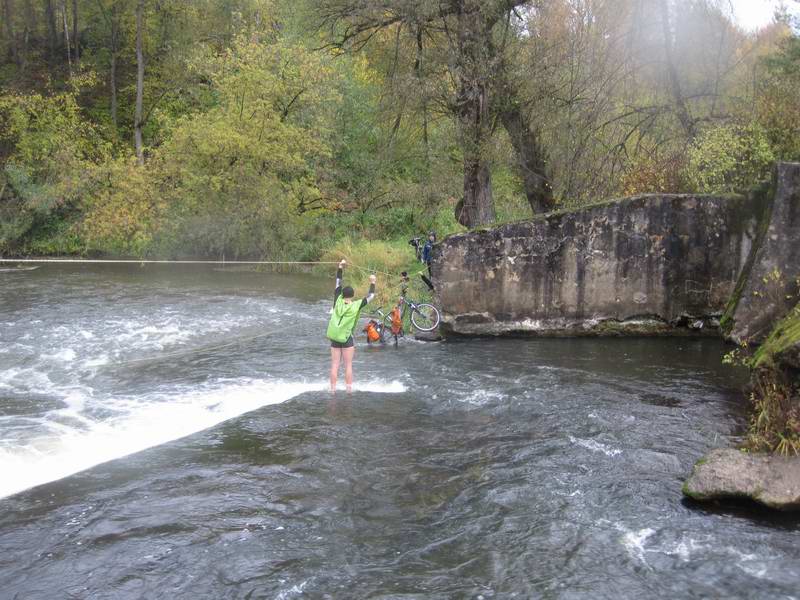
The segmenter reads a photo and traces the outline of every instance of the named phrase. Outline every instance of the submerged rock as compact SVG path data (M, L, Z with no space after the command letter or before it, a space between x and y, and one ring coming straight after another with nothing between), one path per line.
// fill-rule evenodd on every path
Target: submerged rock
M441 341L443 338L440 332L438 329L428 332L416 330L414 334L414 339L421 341L431 341L429 342Z
M789 458L772 455L750 454L733 449L716 449L695 464L693 471L683 488L684 494L694 500L703 501L719 499L742 498L753 500L770 508L781 510L800 510L800 458L796 457Z

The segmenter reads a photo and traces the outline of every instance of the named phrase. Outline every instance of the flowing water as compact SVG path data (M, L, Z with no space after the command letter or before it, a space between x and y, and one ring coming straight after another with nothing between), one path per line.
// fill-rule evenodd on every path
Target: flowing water
M34 271L0 271L0 597L26 599L79 598L642 598L800 598L800 525L797 519L760 516L753 510L694 506L681 499L681 484L696 459L711 447L729 445L743 427L742 372L720 364L726 347L714 340L470 340L428 344L404 339L398 347L357 347L355 393L326 393L329 350L323 336L331 300L329 280L201 267L48 265Z

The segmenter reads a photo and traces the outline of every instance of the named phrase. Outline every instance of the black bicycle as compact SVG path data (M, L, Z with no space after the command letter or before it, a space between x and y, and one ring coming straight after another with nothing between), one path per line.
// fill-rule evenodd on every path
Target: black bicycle
M421 262L422 259L422 249L423 245L421 237L413 237L408 243L415 249L416 259Z
M409 314L412 325L417 329L424 332L430 332L437 328L440 322L440 314L438 309L434 305L427 303L419 303L414 301L407 297L407 289L404 287L397 305L401 311L400 315L401 329L396 335L400 338L403 334L402 325L405 321L406 314ZM375 309L375 315L379 317L379 333L383 341L394 335L392 328L393 326L392 311L386 313L379 309Z

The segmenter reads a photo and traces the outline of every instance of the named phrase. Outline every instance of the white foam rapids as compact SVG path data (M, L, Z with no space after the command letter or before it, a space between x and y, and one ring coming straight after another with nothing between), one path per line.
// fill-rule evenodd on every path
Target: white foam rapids
M54 481L105 462L116 459L196 433L230 419L265 406L281 403L306 392L327 390L328 382L295 382L254 379L250 380L221 380L177 397L155 396L146 399L124 398L106 400L106 406L115 408L116 416L100 420L88 419L80 414L83 403L81 398L71 398L67 409L58 411L63 419L49 421L49 435L27 439L24 443L10 446L0 442L0 497L4 497L47 482ZM400 382L368 381L354 385L354 390L378 393L400 393L407 388ZM69 425L62 424L66 415L74 418Z

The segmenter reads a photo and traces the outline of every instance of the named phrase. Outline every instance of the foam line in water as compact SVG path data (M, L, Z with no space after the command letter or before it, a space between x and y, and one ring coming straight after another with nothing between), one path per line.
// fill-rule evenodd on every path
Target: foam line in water
M233 382L229 380L218 382L209 388L188 393L178 398L162 397L139 401L119 402L118 406L124 405L129 409L124 415L105 421L92 421L87 429L61 429L58 436L36 445L0 450L0 498L49 482L57 480L105 462L119 458L196 433L230 419L265 406L280 403L306 392L327 390L328 382L317 383L252 380ZM399 393L407 390L401 382L368 381L354 385L356 391L383 393Z
M622 450L605 445L594 440L586 440L569 436L570 442L594 452L601 452L607 456L612 457L621 454Z

